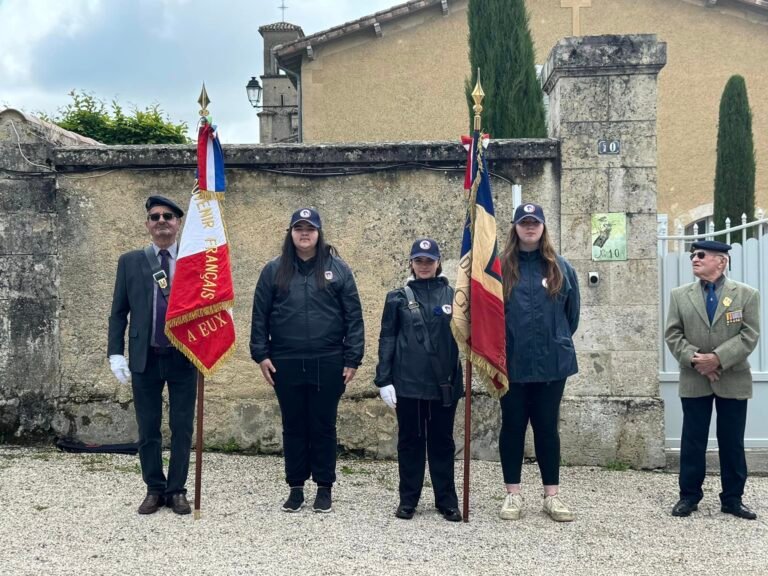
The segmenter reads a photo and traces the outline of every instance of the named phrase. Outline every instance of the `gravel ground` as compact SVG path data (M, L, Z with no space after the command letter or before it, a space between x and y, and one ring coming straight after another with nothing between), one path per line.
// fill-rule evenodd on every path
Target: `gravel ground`
M701 510L685 520L669 516L677 495L676 475L656 472L616 471L584 467L562 469L563 495L578 515L570 525L551 522L540 510L537 466L525 464L526 515L518 522L501 521L496 514L503 498L500 464L473 461L470 523L448 523L434 510L431 489L427 487L416 517L407 522L393 516L397 501L397 463L339 460L333 514L316 514L307 508L294 515L278 510L288 491L282 480L282 459L275 457L205 454L202 518L179 517L166 508L151 516L139 516L135 510L145 494L136 456L62 454L52 450L0 447L0 574L5 575L170 575L299 574L402 575L535 574L631 575L768 574L768 478L749 478L745 500L759 515L758 521L745 521L718 512L719 477L707 477ZM461 491L462 465L457 462L457 480ZM308 486L307 495L311 502L315 491Z

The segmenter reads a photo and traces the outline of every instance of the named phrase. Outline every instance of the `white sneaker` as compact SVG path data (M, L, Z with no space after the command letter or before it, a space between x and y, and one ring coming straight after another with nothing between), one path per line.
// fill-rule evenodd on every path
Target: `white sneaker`
M575 516L566 505L560 497L559 494L544 497L543 508L544 512L548 514L552 520L559 522L569 522L574 520Z
M523 504L523 499L520 493L508 493L502 505L499 515L500 518L506 520L519 520L522 514Z

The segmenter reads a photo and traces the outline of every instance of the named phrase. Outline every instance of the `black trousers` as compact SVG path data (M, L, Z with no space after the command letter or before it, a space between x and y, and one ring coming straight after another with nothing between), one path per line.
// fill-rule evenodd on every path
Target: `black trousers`
M742 498L747 477L747 468L744 450L744 438L747 409L747 400L727 399L712 395L703 397L691 398L681 398L683 413L683 425L681 439L680 468L679 482L680 498L698 502L703 498L702 487L706 470L706 451L713 401L717 411L716 431L718 442L722 491L720 497L722 503L728 505L740 503Z
M338 404L345 389L343 374L343 358L339 356L315 359L298 359L272 360L276 370L273 376L276 394L281 410L283 429L283 441L286 481L290 487L301 486L311 477L319 486L332 486L336 479L336 455L337 445L336 424Z
M559 485L560 443L558 427L560 405L564 391L565 379L559 381L531 383L510 383L509 390L500 400L502 423L499 440L499 450L505 484L519 484L521 480L522 465L524 456L525 434L530 421L534 434L534 447L543 485Z
M195 410L197 369L177 349L170 348L160 353L150 347L144 373L132 373L132 383L134 403L139 433L139 455L143 477L148 493L170 495L176 493L186 493L185 485L187 481ZM169 425L171 432L170 458L167 479L163 471L161 422L163 405L162 394L165 383L168 387L169 403Z
M424 481L426 461L428 457L430 475L433 487L436 506L440 508L457 508L458 504L454 476L454 466L455 444L453 436L454 421L457 404L444 408L441 402L436 400L426 400L398 397L396 408L399 430L398 434L399 488L401 505L415 508L419 501Z

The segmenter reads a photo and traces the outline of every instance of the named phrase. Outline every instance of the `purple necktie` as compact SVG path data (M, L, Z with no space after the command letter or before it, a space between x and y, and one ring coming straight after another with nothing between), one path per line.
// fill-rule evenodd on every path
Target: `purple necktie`
M156 284L155 331L154 335L155 339L155 346L162 347L170 346L170 342L166 336L164 331L167 308L167 301L160 288ZM170 255L167 250L163 249L159 251L161 260L161 269L166 273L166 281L170 284L170 264L169 259Z

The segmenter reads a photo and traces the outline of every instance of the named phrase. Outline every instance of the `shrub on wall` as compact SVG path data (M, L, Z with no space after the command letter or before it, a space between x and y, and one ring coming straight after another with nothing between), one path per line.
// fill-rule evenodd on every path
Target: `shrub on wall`
M41 115L44 119L65 129L94 139L105 144L181 144L188 143L186 122L175 124L165 117L158 104L142 109L135 108L128 115L114 99L109 108L103 101L88 93L73 91L69 93L73 101L62 109L57 117Z

